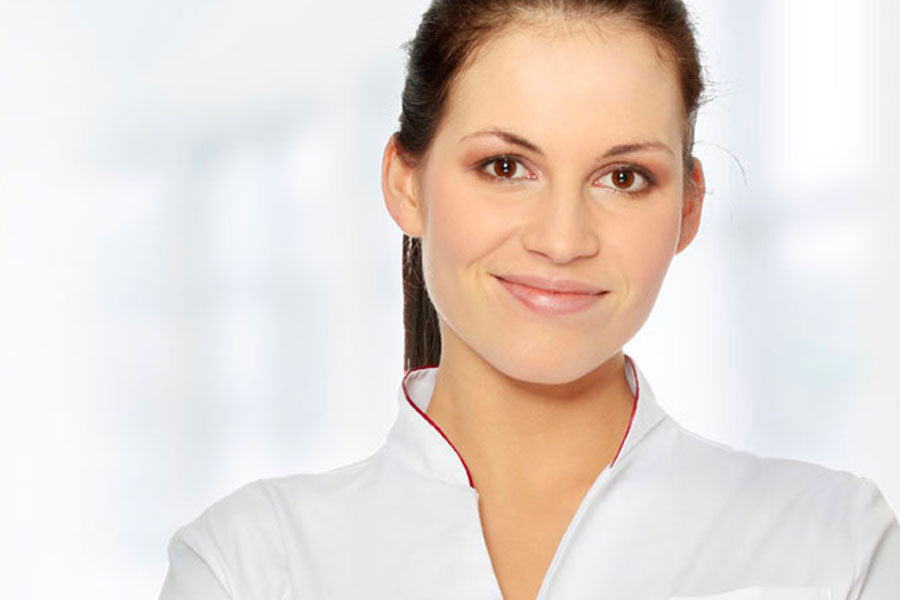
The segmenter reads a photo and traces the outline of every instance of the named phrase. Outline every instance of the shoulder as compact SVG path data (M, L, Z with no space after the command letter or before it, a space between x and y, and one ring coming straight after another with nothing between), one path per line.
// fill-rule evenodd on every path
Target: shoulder
M306 503L314 503L321 500L329 500L343 490L353 487L371 466L378 452L363 459L321 472L292 474L286 476L260 479L243 485L212 504L193 521L180 530L213 538L231 539L263 537L273 543L277 541L276 534L280 528L280 520L286 507Z
M290 584L278 520L272 508L266 480L259 480L244 485L212 504L193 520L176 531L169 544L169 572L165 589L177 586L169 581L178 582L177 587L199 588L203 586L219 589L229 598L254 597L290 598ZM181 598L174 594L167 596L163 598Z
M675 539L693 558L694 569L737 579L798 581L799 574L841 590L857 590L846 597L850 600L889 597L857 593L863 589L900 589L900 525L875 483L854 473L803 460L763 456L710 440L667 418L644 441L644 450L627 456L618 482L628 502L623 502L623 519L634 511L634 529L646 528L648 537Z
M686 510L701 506L745 531L749 530L770 532L774 535L816 532L817 536L830 536L834 543L849 544L861 522L870 516L864 507L873 502L873 496L880 493L872 482L849 471L836 469L809 461L761 455L711 440L684 427L672 419L667 419L652 440L653 449L633 466L664 488L665 493Z
M763 456L714 441L691 431L669 418L668 425L660 433L660 445L668 452L656 452L654 468L661 473L665 469L668 487L684 506L700 504L705 511L716 515L718 526L724 528L732 538L771 548L773 540L783 542L780 546L795 552L804 549L821 561L830 556L846 565L849 577L858 582L863 581L886 551L895 563L900 563L900 531L895 514L874 482L854 473L803 460Z
M765 456L746 450L736 448L707 438L684 427L672 419L667 419L667 427L661 428L662 443L668 451L660 454L662 463L674 470L685 483L693 483L704 489L738 487L748 494L756 493L768 497L786 496L796 498L798 494L808 494L831 502L840 501L851 503L871 482L849 471L836 469L818 463L790 458Z
M288 530L295 531L299 520L315 520L317 513L327 509L330 500L340 497L342 491L352 486L371 464L373 456L320 473L300 473L282 477L261 479L243 485L210 505L196 518L176 531L169 544L170 578L178 567L172 558L190 555L191 562L203 565L203 570L214 578L229 597L291 598L291 576L285 538Z

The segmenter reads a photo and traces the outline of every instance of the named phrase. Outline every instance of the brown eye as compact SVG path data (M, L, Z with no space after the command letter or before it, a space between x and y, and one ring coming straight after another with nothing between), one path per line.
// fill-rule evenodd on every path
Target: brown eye
M618 169L613 172L612 180L615 186L621 189L627 189L634 183L635 177L635 172L625 169Z
M513 160L504 157L494 161L494 174L499 177L508 177L515 172L515 163Z
M511 157L505 156L500 156L484 161L480 168L482 172L496 180L502 180L505 182L514 182L522 180L533 179L533 175L524 166L521 161Z
M599 180L603 186L618 192L622 192L628 194L635 194L646 190L652 183L649 177L634 168L620 167L608 172L603 176Z

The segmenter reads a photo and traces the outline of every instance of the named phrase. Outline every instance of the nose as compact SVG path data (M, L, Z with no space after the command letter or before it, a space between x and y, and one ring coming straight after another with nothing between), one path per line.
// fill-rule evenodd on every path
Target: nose
M589 211L589 199L583 191L570 189L566 191L548 189L535 205L522 237L523 246L531 252L542 254L556 264L566 264L577 259L594 255L600 250L600 240Z

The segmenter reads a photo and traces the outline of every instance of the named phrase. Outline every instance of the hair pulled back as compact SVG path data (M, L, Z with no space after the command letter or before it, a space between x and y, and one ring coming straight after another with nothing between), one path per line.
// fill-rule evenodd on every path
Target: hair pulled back
M408 51L407 75L403 92L399 131L395 135L403 158L414 164L424 155L432 141L442 114L451 85L477 46L507 26L540 14L559 14L576 18L607 16L623 17L639 27L659 44L662 58L671 62L679 79L686 120L684 143L685 178L689 177L696 117L705 87L694 33L688 12L682 0L434 0L423 16L414 38L405 45ZM441 341L436 311L427 293L422 268L421 240L404 235L402 245L403 265L405 347L404 370L439 364Z

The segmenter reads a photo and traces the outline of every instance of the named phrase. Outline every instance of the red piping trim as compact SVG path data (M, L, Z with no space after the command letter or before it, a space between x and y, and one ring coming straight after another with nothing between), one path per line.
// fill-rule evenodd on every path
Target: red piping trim
M406 399L410 406L428 422L447 442L456 454L465 470L470 487L474 488L472 477L468 467L463 458L457 449L437 424L411 400L406 387L406 379L412 372L438 367L438 364L418 367L410 370L405 373L402 379L402 388ZM610 468L614 465L619 456L633 424L637 409L640 393L639 381L633 361L630 358L628 361L631 368L635 385L635 397L629 423L622 440L613 459L610 464Z
M624 436L614 457L610 464L610 468L614 465L623 447L632 426L636 412L640 393L639 382L633 361L629 357L628 361L631 367L635 386L635 398L629 423Z
M406 372L402 380L402 386L405 397L409 404L444 438L457 455L465 470L470 487L474 488L472 477L470 472L464 460L459 452L446 435L436 423L411 400L406 387L406 380L409 374L416 371L437 367L439 365L427 365L412 369Z

